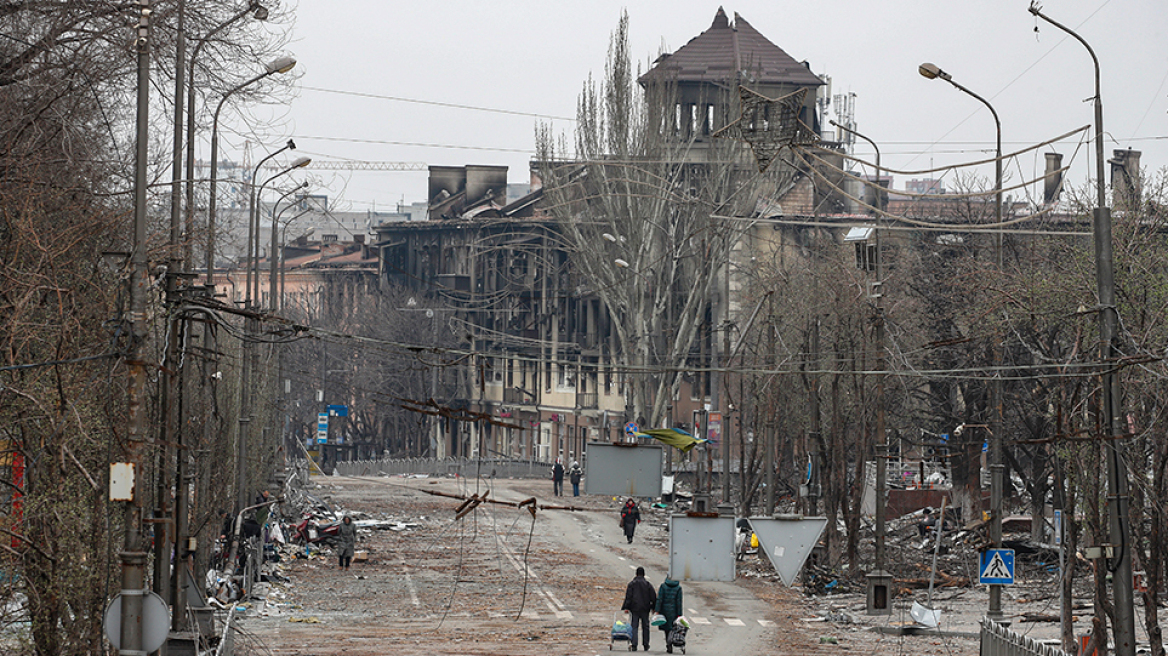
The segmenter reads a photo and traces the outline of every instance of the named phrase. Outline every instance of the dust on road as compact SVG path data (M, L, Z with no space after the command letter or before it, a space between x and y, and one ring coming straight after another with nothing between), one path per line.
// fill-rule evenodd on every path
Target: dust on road
M368 556L343 573L328 549L304 559L285 549L280 573L289 581L272 583L262 601L254 602L240 620L243 630L270 653L295 656L452 655L492 655L531 656L598 654L610 651L609 627L620 606L633 562L655 563L661 572L668 561L667 511L642 505L645 518L632 545L627 545L616 523L621 499L600 496L552 497L550 480L502 480L492 484L456 479L330 477L319 481L314 493L346 511L411 525L405 530L361 530L357 549ZM718 616L721 599L702 599L715 612L692 632L688 654L711 653L701 648L715 632L732 645L735 628L750 624L752 654L894 653L907 655L976 653L976 641L903 638L879 635L861 624L822 621L822 604L777 584L769 563L747 563L736 588L764 611L742 619ZM454 513L463 502L445 495L481 494L489 490L488 500L513 503L535 496L539 504L534 519L526 508L486 502L456 522ZM664 654L664 642L658 639L650 651ZM571 510L544 509L543 505L575 507ZM628 643L617 643L614 648L625 651Z

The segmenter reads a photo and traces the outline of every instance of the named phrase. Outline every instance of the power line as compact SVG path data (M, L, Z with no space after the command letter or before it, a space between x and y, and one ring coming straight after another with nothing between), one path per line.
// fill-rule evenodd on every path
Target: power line
M543 118L552 120L573 121L577 119L553 115L468 105L453 103L408 98L361 92L328 89L304 86L302 89L310 91L394 101L476 111L528 117Z
M383 145L393 145L451 149L518 153L533 154L534 148L525 149L489 147L413 142L335 137L296 135L296 139L328 141L354 143L363 143Z
M335 160L314 160L302 168L311 170L348 171L428 171L428 166L427 162L413 161L370 161L341 159ZM260 168L266 169L283 170L287 167L282 164L267 163Z

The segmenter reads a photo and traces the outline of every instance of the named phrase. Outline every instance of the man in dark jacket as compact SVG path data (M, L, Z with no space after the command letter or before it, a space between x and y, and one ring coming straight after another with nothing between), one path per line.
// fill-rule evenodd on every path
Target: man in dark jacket
M555 496L561 496L563 493L563 483L565 470L561 461L558 457L552 469L553 490Z
M675 621L682 614L683 596L682 589L678 581L666 577L656 596L655 611L664 616L665 622L660 628L666 635L666 653L672 653L672 646L669 642L668 637Z
M634 579L628 584L622 610L629 610L632 635L629 651L636 651L638 636L638 625L640 625L643 638L643 648L646 652L649 648L650 625L649 614L657 603L657 594L652 585L644 578L645 572L644 567L637 567Z

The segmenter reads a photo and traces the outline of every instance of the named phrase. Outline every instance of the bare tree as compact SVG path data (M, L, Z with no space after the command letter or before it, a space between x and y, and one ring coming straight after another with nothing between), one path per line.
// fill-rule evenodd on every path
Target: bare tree
M102 651L101 611L112 592L111 569L120 521L108 512L106 474L111 457L120 455L124 429L123 371L119 364L129 338L124 265L102 253L128 250L129 186L133 134L134 60L131 23L141 7L137 2L69 3L34 0L0 5L0 270L0 365L0 485L5 491L0 511L5 568L27 598L27 617L2 617L2 622L29 620L27 652L42 654L90 654ZM154 62L168 62L174 2L155 2ZM199 28L228 10L219 3L188 3L188 28ZM151 232L148 254L156 263L166 237L164 229ZM220 49L202 63L222 65L234 34L224 36ZM161 345L151 340L141 351L150 362L162 362ZM164 319L159 296L151 296L150 321ZM158 156L151 170L161 172L170 158ZM148 477L159 461L152 452L146 466ZM16 479L16 461L25 464L23 478ZM153 70L166 74L165 64Z
M710 366L697 360L694 350L699 339L717 339L724 328L726 295L718 281L725 281L729 252L746 225L722 220L716 215L749 216L760 193L791 172L786 170L764 175L755 174L741 144L722 140L698 141L697 133L678 126L675 115L676 87L666 78L634 77L628 46L628 21L624 15L612 36L603 79L586 83L579 99L573 151L544 125L537 134L539 167L548 211L557 221L573 268L588 292L596 294L614 319L614 354L628 387L626 402L627 416L660 427L686 370ZM717 309L711 302L717 297L722 306Z

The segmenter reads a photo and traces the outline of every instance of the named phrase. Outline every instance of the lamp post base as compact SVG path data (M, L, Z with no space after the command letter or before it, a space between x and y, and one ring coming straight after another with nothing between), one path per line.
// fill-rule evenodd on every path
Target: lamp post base
M882 570L872 570L867 577L866 614L871 616L888 615L892 613L890 589L893 581L892 573Z

